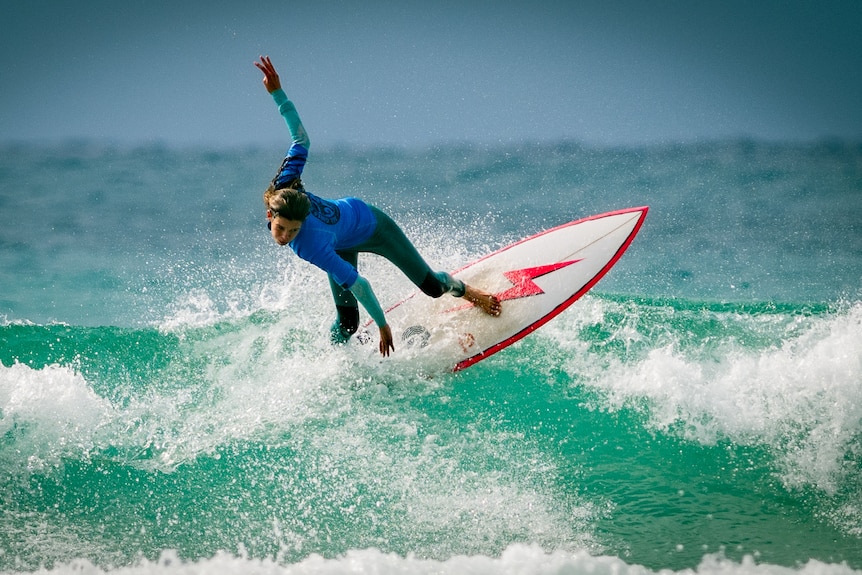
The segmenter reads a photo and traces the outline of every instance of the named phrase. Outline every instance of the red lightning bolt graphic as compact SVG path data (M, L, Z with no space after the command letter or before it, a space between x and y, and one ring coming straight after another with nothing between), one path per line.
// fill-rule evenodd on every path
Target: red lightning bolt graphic
M543 291L533 280L539 277L543 276L580 261L579 259L570 261L523 269L505 272L504 276L512 282L513 286L507 290L494 295L501 301L523 298L544 293Z
M544 293L544 292L533 280L578 262L582 260L572 260L564 262L504 272L504 276L514 285L510 288L494 295L500 300L498 301L503 301L523 298ZM473 303L469 303L449 310L448 311L456 311L472 307Z

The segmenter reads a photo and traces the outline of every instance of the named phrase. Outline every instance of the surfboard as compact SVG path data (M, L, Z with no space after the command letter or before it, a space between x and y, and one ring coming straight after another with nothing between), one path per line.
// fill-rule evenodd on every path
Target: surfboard
M455 271L452 275L471 285L493 293L501 300L503 311L499 317L490 316L463 299L446 296L434 299L417 291L387 310L387 319L395 339L396 355L408 358L421 356L439 361L457 371L470 367L522 339L561 313L591 289L617 262L630 245L643 223L649 208L645 206L611 212L573 221L530 236L483 257Z

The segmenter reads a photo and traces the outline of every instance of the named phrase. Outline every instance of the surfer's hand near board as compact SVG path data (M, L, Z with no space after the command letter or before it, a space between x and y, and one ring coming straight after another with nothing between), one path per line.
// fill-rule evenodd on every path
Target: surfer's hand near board
M494 295L479 289L465 284L465 290L463 298L475 305L489 315L496 317L502 313L502 305L498 298Z
M380 340L379 347L381 355L385 357L389 357L390 350L395 352L394 339L390 328L388 324L379 328L380 336Z

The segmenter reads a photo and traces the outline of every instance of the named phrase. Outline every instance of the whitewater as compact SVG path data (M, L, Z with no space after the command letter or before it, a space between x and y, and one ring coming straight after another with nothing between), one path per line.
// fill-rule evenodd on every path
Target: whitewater
M385 360L358 343L333 348L326 330L334 317L325 276L268 239L260 196L283 149L212 150L147 146L123 148L86 141L60 145L4 145L0 162L0 573L777 573L862 573L862 145L847 142L777 143L740 141L600 149L571 142L520 147L466 146L417 150L341 148L317 151L306 171L306 186L323 197L358 195L391 213L434 267L452 269L527 235L580 217L645 204L651 211L629 251L590 293L536 333L462 373L441 372L434 362ZM369 256L359 262L385 307L402 299L413 287L388 262Z

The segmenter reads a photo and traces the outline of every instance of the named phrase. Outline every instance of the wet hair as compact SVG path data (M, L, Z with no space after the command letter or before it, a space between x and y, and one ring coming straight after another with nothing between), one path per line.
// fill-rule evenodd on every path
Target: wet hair
M280 216L288 220L299 221L304 221L310 212L311 203L304 190L303 184L298 177L276 188L276 183L271 183L264 194L264 202L268 210L272 213L272 217Z

